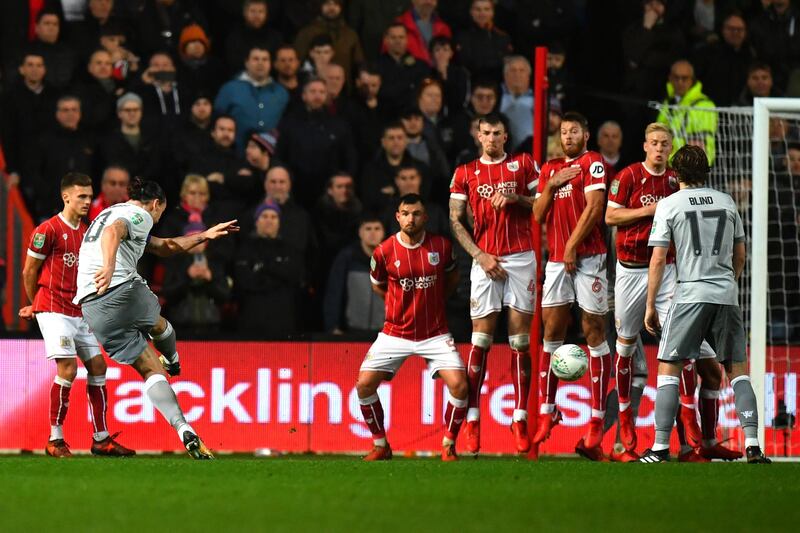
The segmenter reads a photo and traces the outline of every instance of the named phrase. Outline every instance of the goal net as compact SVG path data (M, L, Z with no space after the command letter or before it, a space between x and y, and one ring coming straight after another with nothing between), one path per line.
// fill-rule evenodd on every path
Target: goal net
M754 108L720 108L705 110L657 105L658 110L669 116L677 140L704 146L712 141L713 160L710 181L712 187L730 194L738 205L747 236L748 259L740 284L740 299L749 340L752 383L759 399L760 433L767 455L800 457L800 431L796 420L798 399L797 376L800 371L800 99L772 99L757 99ZM721 437L733 439L743 449L743 438L734 409L732 388L725 382L719 414ZM689 123L687 112L701 114L702 124L717 126L714 135L698 135Z

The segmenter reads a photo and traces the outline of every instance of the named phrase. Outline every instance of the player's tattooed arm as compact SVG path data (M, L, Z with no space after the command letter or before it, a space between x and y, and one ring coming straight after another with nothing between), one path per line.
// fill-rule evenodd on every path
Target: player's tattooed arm
M215 240L219 238L239 231L239 227L236 225L237 220L227 221L214 226L201 233L178 237L167 238L151 237L146 249L149 252L161 257L166 257L185 252L202 243L209 240Z
M452 197L449 201L449 214L451 228L453 235L462 247L471 257L476 258L483 251L476 245L470 232L466 226L466 202Z
M653 246L652 253L648 273L648 287L646 304L645 323L645 327L649 333L655 336L660 335L661 331L661 326L655 306L656 299L659 292L666 263L668 247Z

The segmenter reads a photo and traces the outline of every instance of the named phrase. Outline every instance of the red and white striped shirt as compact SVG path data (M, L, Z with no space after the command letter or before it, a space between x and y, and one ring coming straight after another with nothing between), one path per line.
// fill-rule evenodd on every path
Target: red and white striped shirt
M616 208L625 208L636 209L654 204L670 195L679 189L677 177L672 169L668 168L660 174L654 174L640 161L625 168L612 181L608 197L608 206ZM653 218L649 217L625 226L619 226L617 230L616 247L618 260L625 263L648 264L651 256L651 250L648 244ZM674 262L674 250L671 246L667 258L668 263Z
M518 205L512 204L499 211L492 207L491 199L495 192L514 193L524 196L532 196L537 186L539 174L538 166L527 153L514 156L505 155L499 162L487 162L480 158L456 168L450 187L451 198L468 202L474 214L474 228L473 233L476 244L483 252L498 256L502 256L532 250L533 246L531 226L531 211Z
M586 206L585 192L606 189L606 168L602 157L598 152L587 151L574 159L560 158L551 160L543 165L536 198L540 197L548 180L560 170L567 167L579 167L582 171L554 192L554 200L546 218L546 228L550 261L562 262L566 245ZM577 248L576 253L578 257L602 254L608 252L601 229L602 221L598 221L589 234Z
M398 233L387 239L376 248L371 259L370 274L372 282L377 285L387 284L385 303L385 322L383 334L414 341L428 339L448 332L445 311L445 273L453 270L456 266L451 242L440 235L426 234L420 242L413 246L402 242Z
M33 304L33 312L51 312L73 317L81 317L80 307L72 303L77 290L77 274L80 245L87 230L86 224L81 221L77 226L71 226L62 215L58 214L39 225L32 234L27 252L29 256L44 261L37 280L38 288Z

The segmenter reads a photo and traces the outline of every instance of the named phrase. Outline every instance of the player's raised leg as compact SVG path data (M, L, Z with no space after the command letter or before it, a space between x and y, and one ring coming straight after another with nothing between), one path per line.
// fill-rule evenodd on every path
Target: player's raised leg
M392 456L392 451L387 440L384 424L384 411L377 390L381 382L391 378L392 374L387 372L368 370L361 370L359 373L356 388L361 411L365 421L373 437L373 449L364 457L364 461L390 460Z
M467 412L467 400L468 388L466 375L464 370L453 369L439 370L438 375L443 381L447 387L450 395L445 411L444 417L445 431L442 443L442 461L457 461L455 444L458 434Z
M106 417L107 407L106 371L107 367L106 363L99 350L88 359L83 361L87 371L87 396L93 429L93 437L90 451L94 455L125 457L135 455L135 451L124 446L115 440L119 433L109 434ZM97 350L96 341L91 351Z
M559 379L553 373L550 366L551 354L563 344L569 319L569 305L561 305L552 307L542 307L542 314L544 329L544 336L540 367L539 380L540 410L537 425L537 430L533 440L536 445L543 442L549 437L553 427L558 424L561 419L561 414L556 407L555 402Z
M72 385L77 373L77 361L75 356L55 358L58 371L50 390L50 436L45 450L48 455L59 458L72 456L63 434L63 424L68 412L70 394Z

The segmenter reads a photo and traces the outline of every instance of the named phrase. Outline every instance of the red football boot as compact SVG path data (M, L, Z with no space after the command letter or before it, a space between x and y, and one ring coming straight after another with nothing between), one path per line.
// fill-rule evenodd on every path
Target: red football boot
M107 456L126 457L136 455L135 451L124 446L118 443L115 439L119 434L118 432L107 437L103 440L98 442L93 440L91 448L91 453L94 455Z
M46 446L45 451L48 456L59 458L68 458L72 457L72 453L69 449L69 445L66 443L64 439L57 439L55 440L49 440Z
M474 420L472 421L467 421L463 429L463 438L465 441L465 448L467 452L474 455L478 454L480 447L480 420Z
M604 433L603 430L603 424L604 422L602 418L598 418L592 417L589 423L589 426L587 434L584 440L585 446L588 448L594 448L599 447L602 441Z
M443 447L441 458L442 462L450 462L458 460L458 456L455 448L455 444L451 444Z
M584 438L581 438L576 445L575 450L577 454L591 461L602 462L607 462L608 458L604 454L600 446L592 447L586 447Z
M562 417L560 411L556 408L553 413L549 414L545 413L538 416L537 430L533 440L534 443L538 444L545 441L549 437L553 427L555 427L561 421Z
M611 462L619 462L623 463L636 462L638 461L640 457L635 451L631 450L624 449L620 452L614 451L610 454L609 458Z
M702 442L702 432L697 422L696 413L694 408L689 408L681 404L679 415L683 424L686 443L693 448L697 448L701 446Z
M365 461L371 461L392 460L392 451L390 447L387 442L387 446L374 446L372 450L362 459Z
M523 420L512 422L510 428L513 435L518 453L527 453L531 447L531 442L528 434L527 421Z
M619 412L619 425L621 442L625 450L631 451L635 450L637 443L637 436L635 428L635 419L632 408L627 409Z
M709 460L714 459L721 459L726 461L730 461L740 459L744 455L740 452L726 447L720 443L718 443L713 446L707 448L701 447L698 449L697 453L704 458Z
M678 458L678 462L699 463L705 463L710 462L710 459L705 458L698 454L696 450L690 449L689 451L679 454Z

